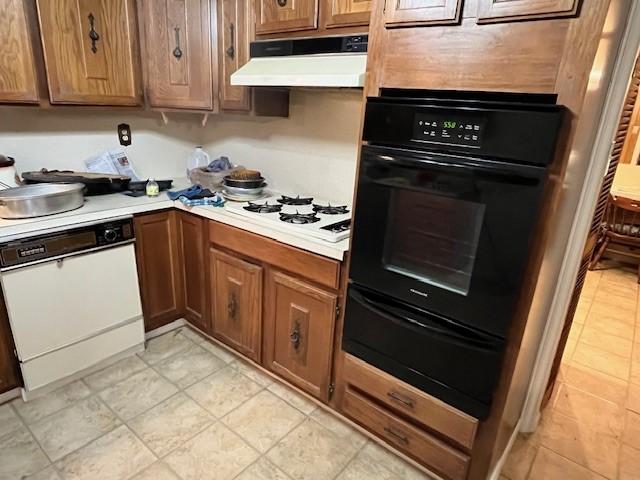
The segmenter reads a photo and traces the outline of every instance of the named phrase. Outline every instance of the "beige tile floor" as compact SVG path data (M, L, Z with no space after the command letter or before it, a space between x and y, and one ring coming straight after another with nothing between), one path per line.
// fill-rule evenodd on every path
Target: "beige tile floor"
M564 355L560 375L551 400L542 415L540 426L534 434L518 438L502 472L503 477L512 480L579 480L583 479L640 480L640 316L638 300L639 292L636 269L611 262L603 262L596 271L588 273Z
M185 327L149 341L146 351L68 385L41 398L25 403L19 399L0 407L0 479L73 480L87 479L94 480L236 479L241 480L374 480L427 479L424 475L402 460L369 440L344 422L301 395Z

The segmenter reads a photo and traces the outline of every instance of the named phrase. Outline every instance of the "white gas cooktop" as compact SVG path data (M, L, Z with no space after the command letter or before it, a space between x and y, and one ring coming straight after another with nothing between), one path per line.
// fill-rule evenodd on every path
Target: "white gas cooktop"
M351 206L308 196L286 195L271 193L269 196L252 202L237 202L226 200L225 209L230 212L245 217L250 218L255 222L280 231L318 238L330 242L337 242L350 236Z

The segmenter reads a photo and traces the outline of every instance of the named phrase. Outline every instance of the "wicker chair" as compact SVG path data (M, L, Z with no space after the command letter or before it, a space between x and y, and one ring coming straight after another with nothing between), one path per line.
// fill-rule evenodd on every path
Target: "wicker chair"
M636 259L640 259L640 252L634 252L634 248L640 248L640 201L638 201L623 197L610 195L601 227L602 229L598 241L598 246L589 266L590 270L594 269L596 265L608 248L614 253L619 254ZM615 249L616 245L628 248L621 250ZM638 283L640 283L640 263L638 269Z

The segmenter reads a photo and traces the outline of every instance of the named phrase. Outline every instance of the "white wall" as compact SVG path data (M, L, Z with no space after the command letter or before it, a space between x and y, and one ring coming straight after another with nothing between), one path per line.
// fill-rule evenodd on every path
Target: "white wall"
M116 125L123 122L131 125L133 143L125 149L141 177L172 178L184 176L185 161L195 144L202 144L211 157L226 155L235 163L262 170L271 187L287 192L313 195L337 202L351 202L354 183L363 92L356 90L295 90L291 92L290 118L269 118L244 115L212 115L204 129L200 123L203 116L190 114L168 114L169 124L164 126L159 113L69 108L40 109L29 107L0 107L0 153L14 157L18 171L37 170L41 168L82 170L84 159L105 149L117 147Z
M211 156L227 155L235 163L260 170L272 188L294 194L309 194L336 202L351 202L353 193L360 127L360 118L362 103L362 92L358 90L292 89L289 118L257 118L244 115L224 115L211 118L205 129L203 140L204 147Z
M164 126L159 113L104 110L84 110L79 107L66 110L56 109L47 110L29 107L0 107L0 153L14 157L18 171L38 170L42 168L84 170L83 161L88 157L103 150L119 146L115 127L120 123L129 123L132 129L132 145L126 148L127 153L141 177L172 178L184 175L185 158L199 141L202 131L198 117L191 115L171 115L169 124Z

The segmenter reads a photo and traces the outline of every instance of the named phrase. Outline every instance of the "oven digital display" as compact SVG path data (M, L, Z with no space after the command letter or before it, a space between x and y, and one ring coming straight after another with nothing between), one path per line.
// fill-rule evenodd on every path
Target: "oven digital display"
M456 118L435 113L417 113L414 119L413 141L426 142L447 145L457 145L480 148L482 144L485 124L484 118Z

